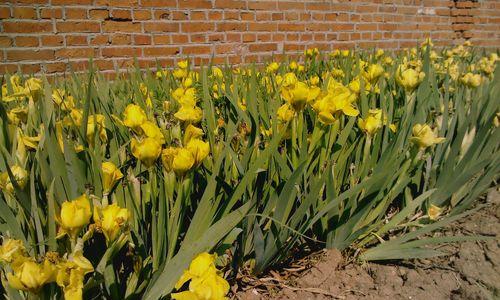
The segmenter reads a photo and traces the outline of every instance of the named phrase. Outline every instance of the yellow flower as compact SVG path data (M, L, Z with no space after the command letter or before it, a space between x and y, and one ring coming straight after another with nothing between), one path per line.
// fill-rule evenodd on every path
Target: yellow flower
M69 260L60 262L57 266L56 282L59 286L63 288L64 296L64 300L79 300L83 299L83 284L84 276L94 270L92 265L89 260L84 257L80 250L71 256Z
M302 110L308 101L309 97L311 96L309 88L307 84L303 82L299 82L291 83L292 82L291 78L287 78L286 75L283 82L283 87L281 93L283 97L291 106L296 112Z
M187 143L186 147L191 153L194 159L194 163L195 165L199 165L208 155L210 151L210 146L208 142L205 142L199 139L192 139ZM175 160L174 158L174 162L175 164Z
M192 139L196 139L202 136L203 136L203 131L202 129L192 125L193 124L189 124L186 128L184 133L183 142L184 145L188 145L186 144Z
M368 82L372 83L372 84L376 82L379 77L384 73L384 69L381 65L377 64L373 64L369 66L367 70L364 74L364 76L367 80Z
M173 76L177 79L182 79L187 77L188 75L188 70L183 68L180 68L176 69L172 72Z
M307 57L313 57L319 54L319 52L318 48L309 48L311 49L306 49L304 52L304 53L306 56Z
M431 127L426 124L415 124L412 130L413 136L410 140L417 145L422 149L424 149L431 146L435 144L441 143L445 141L445 138L441 137L437 137L431 128Z
M4 238L3 243L0 247L0 262L3 262L10 263L14 260L18 258L23 257L26 253L26 251L23 242L19 240Z
M16 182L18 186L22 189L25 187L28 181L28 172L20 166L19 165L15 165L11 167L11 171ZM11 180L7 171L6 171L0 174L0 189L4 190L10 193L14 193L14 186Z
M21 84L21 78L17 75L12 75L9 79L10 83L10 87L6 82L2 86L2 101L7 102L18 100L25 98L27 95L25 89Z
M83 118L83 110L77 109L71 109L69 116L66 116L63 121L64 125L67 126L81 126Z
M482 79L480 74L473 74L469 72L470 73L466 73L460 80L464 85L470 88L475 88L481 85Z
M61 208L60 215L57 220L61 227L60 232L58 236L62 236L67 234L74 239L81 229L88 224L92 215L90 204L89 200L86 194L84 194L72 201L66 201L61 204Z
M28 109L25 107L17 107L8 111L7 115L8 119L11 124L18 125L22 123L26 123L28 114Z
M107 135L105 125L104 123L105 119L104 115L100 114L94 114L96 115L91 115L88 117L87 130L87 139L88 143L92 146L94 145L94 135L97 133L101 141L103 142L107 141Z
M124 117L123 124L128 127L135 130L138 130L143 123L147 120L147 117L144 111L140 106L133 104L129 104L125 109L124 114L123 112Z
M345 50L341 50L341 56L346 57L348 57L350 55L350 51L347 49Z
M292 120L295 114L295 111L292 109L288 103L286 103L284 104L278 108L277 113L278 120L282 122L288 122Z
M201 108L197 107L198 106L191 107L185 106L181 106L181 108L173 115L179 120L192 123L196 123L200 122L203 116L203 112L202 112Z
M178 151L179 148L169 147L162 151L161 156L162 162L164 167L168 172L172 171L172 166L173 160Z
M223 73L221 69L217 67L212 67L212 74L214 77L221 78L223 77Z
M165 138L159 127L153 122L151 121L145 121L144 123L140 125L143 134L147 137L152 138L156 140L161 144L163 145L165 142Z
M37 100L37 97L42 94L41 93L43 88L42 85L42 80L41 80L37 78L29 78L25 83L25 90L26 94L31 96L33 100Z
M217 255L211 255L207 252L203 252L195 257L191 262L189 268L183 274L174 287L177 289L181 288L185 283L193 278L202 276L206 273L211 272L216 272L215 261Z
M369 114L365 119L358 119L358 126L367 134L372 135L382 127L382 120L373 115Z
M126 226L128 221L130 217L130 212L125 208L120 208L116 203L107 206L104 208L100 209L95 206L94 209L94 220L99 229L101 230L105 236L107 241L111 242L115 240L122 229Z
M219 300L226 299L225 295L226 296L229 291L230 287L228 282L222 277L215 273L209 273L201 278L197 278L192 280L190 287L193 291L203 299L208 299Z
M335 57L337 57L341 55L340 50L338 49L336 49L330 53L330 56Z
M55 104L65 111L68 111L74 108L75 105L73 96L69 95L67 95L65 90L59 89L54 89L52 93L52 98Z
M437 219L441 214L443 209L439 207L432 204L431 204L429 208L428 209L428 215L429 219L433 221Z
M195 163L195 159L192 152L189 150L185 148L178 148L178 149L173 158L172 163L172 168L175 173L179 174L183 174L190 170L191 168Z
M137 139L133 138L131 140L131 149L133 156L137 158L143 164L148 168L152 166L160 155L161 151L161 146L160 142L153 138L148 137L143 139L139 142Z
M397 83L403 87L407 92L413 92L418 86L422 81L425 76L425 73L421 72L417 72L416 70L409 68L405 70L401 71L402 70L398 68L397 72L396 73L396 79Z
M226 296L229 291L229 285L226 280L219 275L214 263L216 256L205 253L201 253L195 258L194 258L189 267L183 274L174 287L179 290L186 282L191 281L189 285L189 290L182 292L172 294L172 299L185 300L189 299L218 300L226 299Z
M177 65L179 68L183 69L187 69L189 64L187 60L182 60L178 62Z
M266 68L266 72L269 73L276 73L276 70L277 72L279 68L279 64L277 62L273 62L269 64Z
M103 187L104 193L109 193L116 183L122 178L123 178L123 173L118 169L114 163L110 162L104 162L102 163L103 183Z
M12 265L13 272L7 274L7 279L10 286L15 289L24 291L28 291L36 293L39 289L47 283L53 282L56 272L56 266L47 260L41 263L36 262L30 258L21 258Z

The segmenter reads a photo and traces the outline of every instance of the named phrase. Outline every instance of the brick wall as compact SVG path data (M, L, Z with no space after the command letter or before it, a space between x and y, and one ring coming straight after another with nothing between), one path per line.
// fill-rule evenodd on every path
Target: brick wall
M470 39L474 44L487 47L500 47L500 0L465 1L461 0L325 0L321 1L303 0L298 1L202 0L1 0L0 5L0 73L20 71L27 73L61 73L71 70L80 70L86 67L88 57L93 57L96 64L101 70L108 71L125 68L134 62L134 56L142 67L173 64L175 60L188 55L197 63L206 62L214 55L216 62L263 62L271 55L302 52L305 47L315 46L325 50L350 47L362 47L401 48L414 46L417 41L429 36L439 45L451 44Z

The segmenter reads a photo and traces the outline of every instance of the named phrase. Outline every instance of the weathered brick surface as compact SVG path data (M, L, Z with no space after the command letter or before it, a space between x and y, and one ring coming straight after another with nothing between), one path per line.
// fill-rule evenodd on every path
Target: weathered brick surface
M448 45L470 40L476 45L487 47L500 47L500 1L496 0L269 0L24 0L2 0L0 4L0 74L17 71L30 72L62 73L71 70L85 70L87 58L92 56L96 65L102 70L111 72L134 64L134 57L140 67L155 67L158 62L163 65L169 65L188 55L196 63L205 63L213 57L217 62L241 63L266 61L272 54L276 57L286 51L292 55L301 52L308 47L316 47L328 51L337 48L363 47L400 48L411 47L428 36L438 45Z

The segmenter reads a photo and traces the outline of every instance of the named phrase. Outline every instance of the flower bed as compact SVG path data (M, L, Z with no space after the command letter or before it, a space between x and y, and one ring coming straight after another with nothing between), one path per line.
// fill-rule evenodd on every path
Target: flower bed
M262 69L253 65L238 68L207 66L195 69L183 60L172 70L162 69L155 72L129 71L110 83L96 71L51 83L44 79L15 75L3 77L1 105L0 215L3 240L0 252L4 293L11 298L34 295L41 297L133 299L157 299L170 295L175 299L223 299L229 292L228 280L234 279L240 267L257 274L287 259L291 251L309 243L348 251L359 260L381 260L436 256L441 253L425 246L481 237L420 237L467 214L472 202L499 176L499 106L500 82L495 72L497 53L487 54L466 44L450 49L434 50L429 40L419 47L395 54L382 51L335 51L325 55L312 48L305 52L302 63L294 61L271 62Z

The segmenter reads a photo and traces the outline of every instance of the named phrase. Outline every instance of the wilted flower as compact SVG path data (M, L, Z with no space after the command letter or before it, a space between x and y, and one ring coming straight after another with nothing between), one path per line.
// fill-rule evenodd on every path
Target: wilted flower
M65 300L79 300L83 299L83 284L84 276L89 273L94 271L94 269L90 261L84 257L81 251L76 251L68 260L60 262L57 266L57 270L56 281L59 286L63 288L64 296Z
M18 165L15 165L11 167L11 171L14 178L18 186L22 189L25 187L28 181L28 173L25 169ZM6 171L0 174L0 189L4 190L10 193L14 193L14 186L9 175L7 171Z
M439 207L432 204L431 204L429 208L428 209L428 213L429 219L433 221L437 219L441 214L443 209Z
M22 257L26 254L26 251L23 242L20 240L5 238L3 241L2 245L0 247L0 262L9 263L10 263L17 258Z

